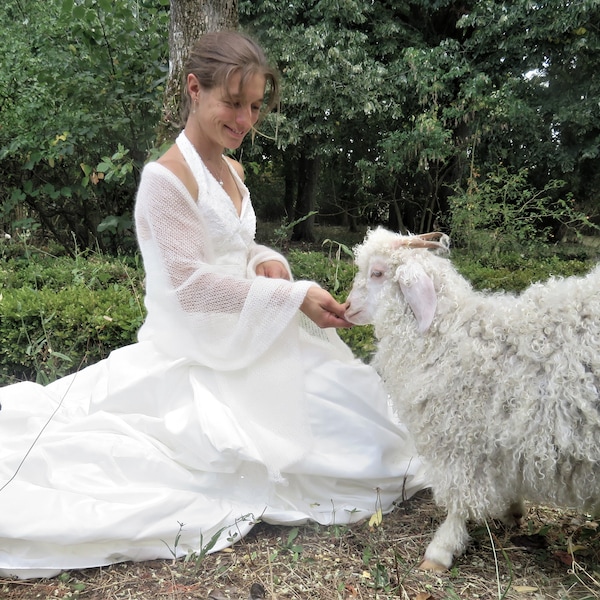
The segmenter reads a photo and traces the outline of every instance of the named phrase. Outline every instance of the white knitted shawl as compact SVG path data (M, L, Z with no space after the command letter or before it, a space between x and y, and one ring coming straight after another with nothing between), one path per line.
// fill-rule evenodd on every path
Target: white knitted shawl
M207 368L194 375L194 365L208 367L222 392L222 400L244 424L244 432L257 459L265 463L274 477L301 457L310 445L308 418L304 409L304 388L305 366L302 354L310 347L329 358L352 360L352 355L333 330L321 331L298 311L311 282L255 277L255 266L264 260L277 259L289 268L284 256L254 242L256 220L247 189L234 171L230 169L243 196L241 215L237 214L233 202L202 162L192 145L182 132L176 142L197 179L198 199L192 198L184 184L169 170L155 162L147 164L143 171L135 207L136 230L146 272L146 298L147 318L139 333L139 341L150 340L169 358L190 363L190 377L206 377Z

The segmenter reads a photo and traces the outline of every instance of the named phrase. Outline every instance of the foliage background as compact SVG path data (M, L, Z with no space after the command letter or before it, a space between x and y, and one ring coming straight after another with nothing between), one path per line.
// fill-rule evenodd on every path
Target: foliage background
M0 106L0 226L11 235L22 231L37 232L40 237L56 241L72 254L76 247L95 247L107 250L131 249L131 209L140 169L151 150L162 103L161 91L167 67L167 48L168 3L149 0L59 0L9 0L0 6Z
M491 204L502 202L502 185L518 177L522 194L545 197L543 218L527 229L527 238L553 242L564 237L570 228L584 232L597 219L600 182L600 85L596 67L600 61L600 4L594 0L550 0L540 3L523 0L401 0L301 0L285 3L268 0L239 0L239 26L258 38L282 73L282 109L266 122L262 132L240 150L260 217L292 224L290 238L313 242L317 224L339 224L350 229L377 223L417 233L439 227L451 232L459 245L466 206L480 229L498 230L498 222L483 222ZM169 0L6 0L0 9L0 227L10 235L26 230L59 243L69 254L86 247L114 252L134 252L130 215L143 162L161 152L155 145L168 68ZM479 191L500 175L490 200L482 206ZM518 194L510 202L520 207Z
M455 195L469 197L469 182L483 183L502 166L508 178L526 174L524 183L531 196L551 186L551 200L559 203L573 197L576 208L593 217L597 214L600 131L599 83L598 77L600 5L590 0L550 0L546 2L485 0L388 1L330 0L295 2L284 5L268 0L240 1L240 22L257 35L280 65L285 91L277 141L261 145L257 151L282 164L286 179L285 209L290 220L317 208L322 217L345 219L348 223L382 221L392 228L421 232L437 227L451 228L455 207L448 200ZM554 214L545 241L564 236L565 223ZM314 203L304 201L302 192L311 176L319 178ZM287 149L282 158L273 147Z

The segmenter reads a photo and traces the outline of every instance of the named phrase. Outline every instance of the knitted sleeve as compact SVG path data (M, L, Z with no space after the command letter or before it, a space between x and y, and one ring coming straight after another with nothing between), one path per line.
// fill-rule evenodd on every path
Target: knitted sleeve
M251 240L232 250L229 244L227 253L220 252L219 238L224 234L215 235L182 182L167 169L155 162L145 166L136 201L135 216L137 234L146 272L146 303L148 318L140 333L140 339L147 335L178 356L189 356L207 365L219 368L239 368L247 366L263 354L297 317L299 308L312 282L294 282L260 277L248 278L248 261L260 248Z

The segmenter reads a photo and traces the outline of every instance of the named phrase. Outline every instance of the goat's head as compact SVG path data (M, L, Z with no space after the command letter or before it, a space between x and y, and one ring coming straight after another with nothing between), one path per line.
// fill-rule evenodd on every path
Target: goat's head
M349 306L345 315L347 320L358 325L362 325L372 323L381 298L385 290L394 285L398 286L404 298L410 307L417 321L419 331L423 333L430 327L436 311L437 299L432 279L418 262L409 260L412 249L440 249L447 250L449 246L449 237L439 233L403 236L380 228L369 233L364 243L355 249L356 262L359 269L355 277L352 289L347 299Z

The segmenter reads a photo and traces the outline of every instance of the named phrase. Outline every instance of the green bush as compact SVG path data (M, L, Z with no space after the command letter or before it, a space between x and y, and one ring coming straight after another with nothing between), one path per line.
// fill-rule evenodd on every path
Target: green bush
M59 257L28 253L24 256L10 259L0 263L0 282L4 289L27 287L35 289L47 288L57 290L75 286L84 286L91 290L102 290L113 284L132 286L137 289L140 285L143 277L140 260L125 258L114 259L106 258L94 253L86 253L80 254L74 259L67 257Z
M474 173L469 179L467 189L456 189L454 195L449 199L451 211L450 224L453 242L457 247L465 248L473 255L495 256L500 266L500 256L513 251L536 252L567 230L595 229L587 216L579 211L571 194L563 192L564 182L556 180L549 181L542 190L537 189L529 182L529 172L526 168L512 174L506 167L499 166L496 172L489 172L483 178Z
M0 330L0 342L4 350L0 368L0 378L4 384L14 379L33 379L45 383L104 357L114 348L132 343L142 320L135 299L127 288L112 286L102 292L94 291L82 286L74 286L57 292L49 288L38 290L24 287L4 292L0 308L1 321Z
M0 2L0 89L3 93L0 114L0 221L14 238L19 232L31 233L41 240L53 239L72 253L78 247L111 249L130 248L135 244L130 225L131 207L141 169L154 143L162 106L168 66L168 0L46 0L42 2Z
M97 254L79 255L75 259L28 253L28 257L14 258L0 262L0 343L3 351L0 355L0 384L6 384L25 379L46 383L104 358L114 349L133 343L145 316L143 301L143 271L138 258L107 258ZM459 270L479 289L520 291L532 281L546 280L550 275L567 276L587 272L592 262L584 260L567 260L551 255L535 260L515 253L503 256L504 266L494 267L496 257L489 263L482 259L475 260L465 252L455 251L452 257ZM356 269L347 253L338 251L334 243L332 251L289 251L288 258L295 278L313 280L332 292L340 302L346 300ZM368 362L377 348L372 326L359 326L340 330L339 334L358 357Z
M544 281L553 276L558 277L568 277L574 275L581 275L588 272L594 262L590 259L565 259L558 256L535 258L519 255L515 253L499 255L489 262L484 259L479 258L475 260L468 254L456 251L452 252L452 260L462 275L469 279L475 289L495 291L503 290L516 292L520 292L533 282ZM498 262L503 266L497 266Z
M334 252L332 255L321 252L309 252L297 250L291 250L288 257L295 280L305 279L315 281L328 290L341 302L350 290L355 272L355 267L348 258L337 258Z
M125 260L107 259L95 255L86 260L81 257L75 259L44 256L31 259L13 259L0 264L0 340L3 350L0 360L0 383L5 384L24 379L46 383L106 357L112 349L133 343L144 316L141 269L134 262L129 266Z

